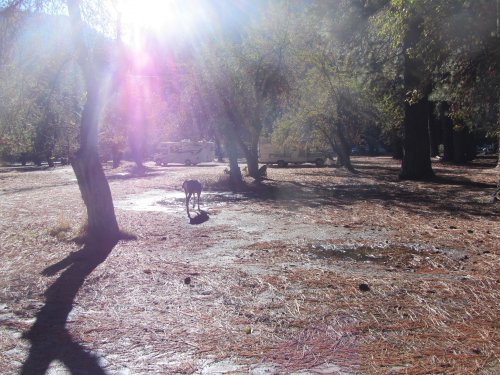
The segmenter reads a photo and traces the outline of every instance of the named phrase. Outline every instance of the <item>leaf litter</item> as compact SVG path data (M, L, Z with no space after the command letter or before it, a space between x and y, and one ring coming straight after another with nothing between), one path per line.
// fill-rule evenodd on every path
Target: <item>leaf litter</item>
M434 165L441 182L413 182L397 181L397 163L389 158L359 158L353 160L360 173L353 175L335 168L268 168L269 179L257 188L248 183L251 194L229 197L222 165L186 168L150 167L145 177L134 176L127 165L117 170L106 168L115 202L129 201L155 191L160 193L147 204L156 207L168 206L168 210L131 210L117 204L116 214L121 227L139 238L135 241L120 242L105 261L88 276L75 299L66 326L74 340L100 358L99 364L107 373L179 373L183 374L222 373L497 373L499 369L498 305L499 295L499 204L488 204L499 170L477 166L469 168L440 164ZM28 353L30 343L21 336L28 331L44 301L44 292L59 276L41 276L41 271L79 248L70 239L84 221L84 210L71 167L25 173L10 171L1 172L0 231L3 270L0 285L0 373L17 373ZM185 178L199 178L211 194L202 195L202 209L207 209L210 219L199 225L189 225L180 187Z

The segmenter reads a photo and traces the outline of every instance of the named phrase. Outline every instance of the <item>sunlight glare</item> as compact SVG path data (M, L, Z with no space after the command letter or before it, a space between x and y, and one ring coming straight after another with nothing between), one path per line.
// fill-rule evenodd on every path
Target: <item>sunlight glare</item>
M117 7L121 15L122 28L124 40L131 43L136 43L141 34L148 33L152 33L157 35L170 36L174 34L182 34L191 33L196 28L196 24L202 21L203 16L202 2L191 2L180 0L121 0Z

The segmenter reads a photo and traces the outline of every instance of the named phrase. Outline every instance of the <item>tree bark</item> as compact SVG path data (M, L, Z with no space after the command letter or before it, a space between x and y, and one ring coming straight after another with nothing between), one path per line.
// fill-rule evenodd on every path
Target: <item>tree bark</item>
M424 180L434 177L434 173L432 169L430 154L430 146L428 125L426 113L427 105L427 100L421 100L417 103L413 104L405 103L405 110L404 133L403 147L404 151L400 175L400 179L413 180Z
M434 173L432 169L429 133L428 109L428 101L427 97L431 87L426 87L423 76L422 62L412 55L420 37L422 20L418 18L408 20L408 29L406 32L404 40L404 83L407 96L404 107L404 114L403 157L400 175L400 179L419 180L428 179L433 177Z
M466 128L462 126L463 127L457 127L453 132L453 146L454 144L453 153L454 157L453 158L454 162L458 164L465 164L467 160L467 133Z
M238 154L237 145L233 142L227 139L226 140L226 149L229 162L230 170L230 177L231 185L235 188L241 186L242 182L242 177L240 168L238 164Z
M72 160L72 166L76 176L82 197L87 210L87 234L90 239L100 240L107 239L117 239L119 236L119 230L115 215L111 192L97 153L90 150L86 150L80 149L76 154Z
M332 150L337 156L337 165L345 168L352 172L356 172L352 165L350 157L351 151L351 146L347 139L344 135L343 129L339 126L336 127L331 120L322 118L322 121L325 126L319 126L318 130L323 134L326 139Z
M434 157L439 156L439 146L442 142L442 136L440 122L438 118L434 112L435 110L435 105L430 105L432 103L429 103L429 122L430 142L431 156Z
M337 136L338 141L339 139L339 144L337 148L337 152L339 160L342 166L351 172L356 172L351 162L350 156L351 152L351 146L344 135L343 129L339 129Z
M259 164L258 157L259 156L254 153L249 154L251 155L247 155L247 160L248 172L250 176L257 180L259 180L263 177L259 174Z
M229 121L225 129L221 130L225 135L226 141L233 146L239 147L244 154L247 160L248 173L252 177L257 180L261 178L259 174L258 157L258 144L262 128L260 117L256 114L261 113L260 104L252 115L257 117L250 121L252 126L247 129L252 134L249 136L250 140L250 146L247 146L243 140L243 136L244 130L241 124L245 123L245 118L239 113L235 111L234 106L228 99L223 97L223 105Z
M119 150L118 146L112 146L112 168L115 169L119 167L121 162L122 156L122 152L123 151Z
M98 149L98 127L102 98L102 88L98 77L99 72L92 60L90 53L83 36L85 29L80 12L80 2L76 0L67 0L68 9L72 26L73 39L77 53L78 62L82 70L86 86L87 95L82 114L80 126L80 148L73 157L71 163L76 176L82 197L87 210L87 240L119 239L119 230L114 210L111 192L109 185L99 160Z
M261 176L259 174L258 146L258 140L253 140L251 146L249 147L243 142L238 135L238 142L240 147L245 155L247 161L248 173L250 176L257 180L261 179Z
M390 138L390 145L393 159L400 160L404 159L403 158L403 144L401 136L399 135L397 131L393 130L391 135Z

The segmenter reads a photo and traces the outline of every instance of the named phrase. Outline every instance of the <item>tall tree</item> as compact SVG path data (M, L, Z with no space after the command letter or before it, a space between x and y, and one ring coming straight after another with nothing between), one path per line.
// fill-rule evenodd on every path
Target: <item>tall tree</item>
M40 3L20 0L22 1L9 1L7 5L2 11L3 15L12 17L27 10L60 14L66 8L69 15L73 53L80 68L83 79L86 94L80 121L79 147L71 159L71 163L76 176L83 200L87 209L87 227L89 238L98 239L118 239L119 233L110 189L99 160L98 151L98 129L101 107L110 87L104 83L109 82L115 83L108 74L114 75L118 70L109 61L115 57L105 43L99 44L96 35L84 21L82 15L82 3L78 0L57 1Z
M103 56L92 55L90 47L85 36L86 27L83 21L81 11L81 5L79 0L67 0L68 11L71 23L73 41L78 63L81 68L86 90L86 98L81 117L79 142L80 146L71 161L87 211L88 223L88 232L91 238L104 239L118 239L119 229L115 214L110 188L101 165L98 152L98 134L99 118L105 96L108 88L102 84L107 81L105 75L108 71L99 58Z
M198 94L193 95L199 103L198 109L203 109L215 127L213 132L223 139L230 158L231 177L237 179L241 177L237 162L238 150L246 157L249 174L256 179L260 179L258 163L258 144L263 128L271 123L277 117L279 104L287 93L289 86L288 61L290 52L288 48L289 44L287 22L290 16L283 4L271 5L262 13L267 15L251 26L246 24L239 29L237 38L230 30L221 30L215 39L209 40L198 49L197 56L193 61L191 77L198 83L190 85Z
M500 3L495 0L478 0L473 2L462 0L449 0L435 11L437 16L426 18L426 29L431 31L426 50L427 65L438 66L432 99L445 103L441 106L446 108L448 129L452 120L455 126L450 133L457 138L460 133L468 132L465 144L471 144L470 139L474 132L492 137L500 135L500 21ZM468 151L463 148L457 155L461 156Z
M357 79L358 72L352 69L349 59L353 47L352 30L359 19L354 12L360 5L356 2L336 1L314 2L293 25L292 47L297 60L293 63L295 75L294 100L291 105L292 109L279 123L279 130L276 135L283 141L283 134L287 134L293 141L310 142L316 143L322 139L338 157L339 164L352 171L354 170L350 159L351 147L358 137L363 126L374 121L374 112L361 89ZM290 126L292 131L285 131Z
M431 162L431 154L429 134L429 121L431 108L428 99L431 90L430 83L426 81L422 74L423 66L421 59L413 53L421 37L423 19L418 15L410 15L404 19L403 56L403 82L406 93L406 97L404 103L404 113L403 132L404 136L403 147L404 151L400 175L400 179L415 179L415 180L432 178L434 175Z
M394 51L401 50L401 72L405 94L404 146L405 150L401 172L401 178L418 179L431 177L433 173L428 154L428 125L431 121L429 100L446 102L445 106L449 106L449 111L441 111L442 115L446 113L454 122L450 131L450 121L441 116L442 123L445 127L444 134L448 136L444 141L447 158L463 159L466 149L451 154L450 136L461 141L453 148L458 151L457 145L470 143L470 129L477 129L478 122L489 123L490 130L497 128L498 110L498 84L497 61L499 40L495 27L497 17L496 0L480 0L472 2L464 0L449 0L438 2L423 0L392 0L389 5L383 8L379 13L375 23L382 32L383 38L388 38Z

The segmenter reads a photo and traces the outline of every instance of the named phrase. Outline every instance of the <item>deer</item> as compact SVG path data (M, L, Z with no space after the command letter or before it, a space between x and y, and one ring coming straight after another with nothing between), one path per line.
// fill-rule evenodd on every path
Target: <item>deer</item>
M195 180L187 180L183 182L182 187L185 193L186 197L186 206L188 217L189 215L189 202L191 198L192 195L193 197L193 209L195 208L196 198L196 194L198 198L198 210L200 210L200 197L202 189L202 185L199 181Z

